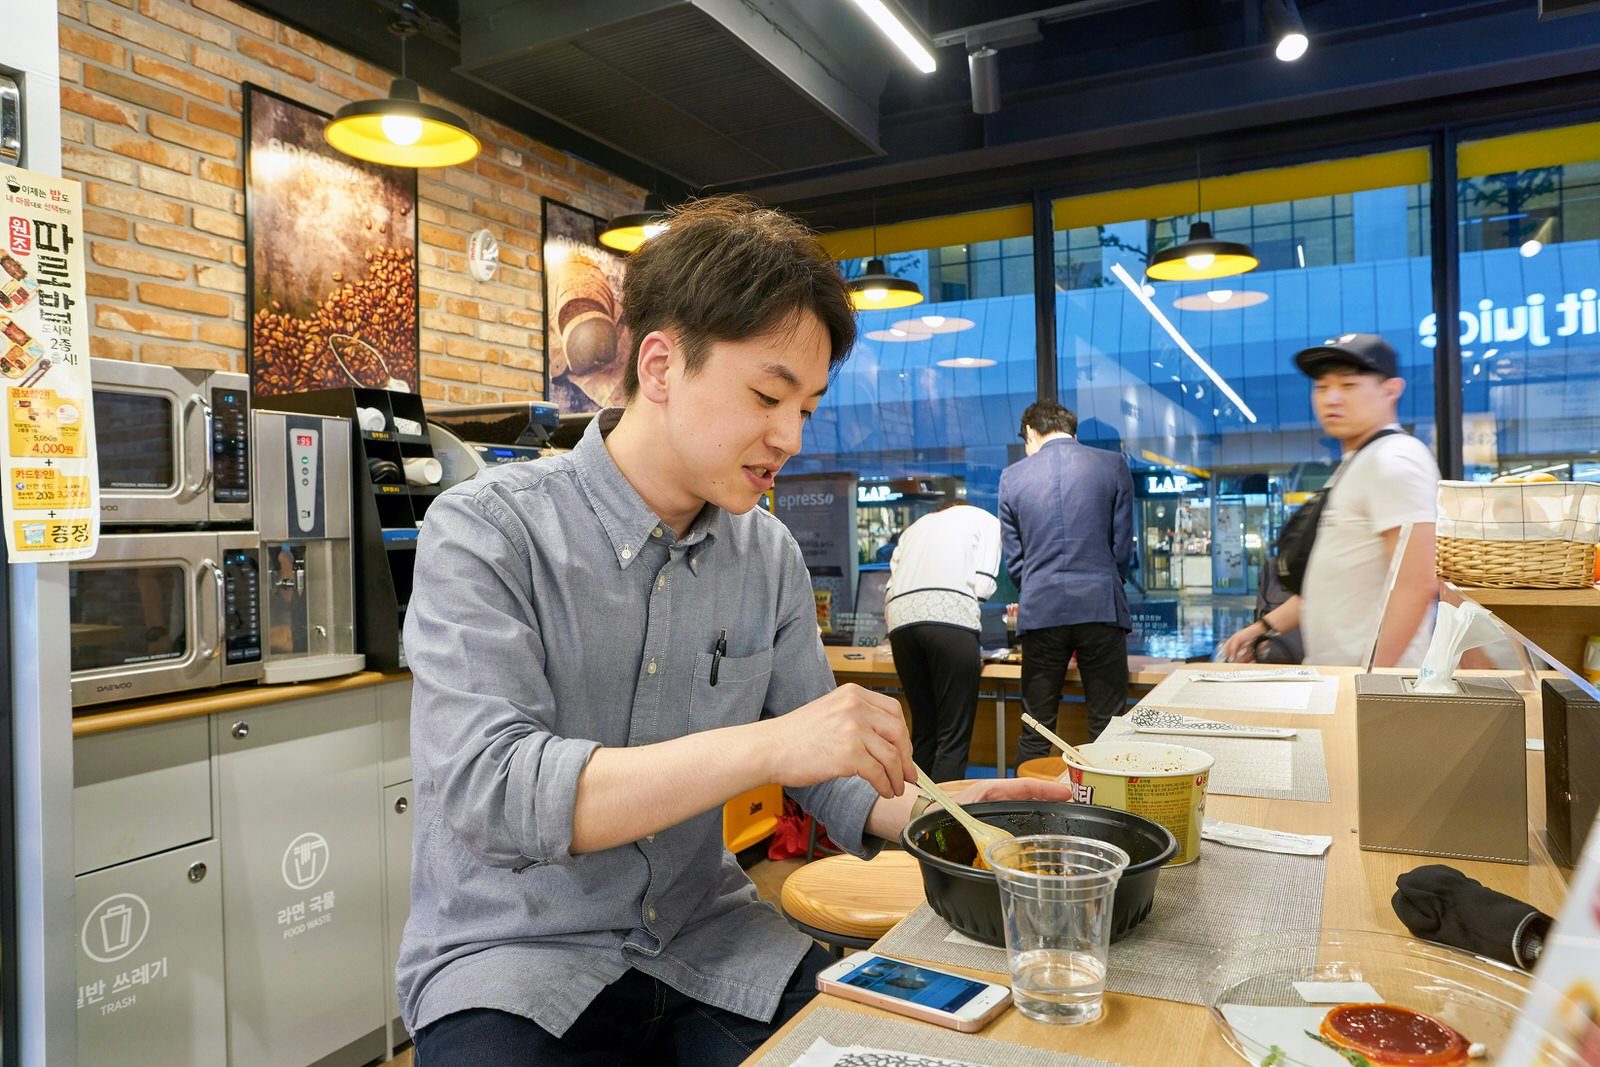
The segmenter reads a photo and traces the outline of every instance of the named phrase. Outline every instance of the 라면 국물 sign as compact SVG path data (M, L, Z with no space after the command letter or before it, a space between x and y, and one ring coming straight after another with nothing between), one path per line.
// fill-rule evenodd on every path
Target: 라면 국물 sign
M0 164L0 360L7 426L4 457L6 488L0 508L11 563L78 560L94 555L98 537L98 490L94 438L92 390L87 344L81 217L81 184Z

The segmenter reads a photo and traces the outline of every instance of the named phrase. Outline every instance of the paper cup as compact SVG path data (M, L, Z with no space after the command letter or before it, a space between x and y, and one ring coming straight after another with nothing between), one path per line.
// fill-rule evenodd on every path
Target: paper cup
M403 460L406 480L409 484L421 486L438 484L442 477L442 465L437 459L430 457L408 457Z
M1160 743L1112 741L1078 746L1083 756L1098 766L1086 767L1067 759L1067 771L1057 780L1072 787L1074 801L1127 811L1160 823L1176 837L1180 850L1167 865L1187 864L1199 858L1206 789L1214 759L1210 754L1184 746Z

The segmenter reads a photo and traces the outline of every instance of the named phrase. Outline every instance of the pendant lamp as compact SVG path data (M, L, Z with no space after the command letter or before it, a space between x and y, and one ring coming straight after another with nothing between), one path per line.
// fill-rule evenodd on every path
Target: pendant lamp
M1215 239L1209 223L1198 220L1192 223L1187 240L1161 250L1152 257L1146 269L1146 276L1154 280L1171 281L1203 280L1243 274L1259 266L1259 260L1246 244ZM1197 216L1201 214L1201 184L1197 156Z
M641 211L618 216L612 219L598 236L600 243L624 253L632 253L650 239L668 228L669 217L659 196L653 192L646 197Z
M341 108L324 128L324 139L337 150L355 158L386 165L410 167L445 167L467 162L476 157L481 146L462 118L445 109L420 102L418 84L405 76L405 40L418 31L415 5L403 2L401 15L388 28L401 38L401 76L393 80L388 98L352 102Z
M873 213L873 255L866 264L863 274L848 281L852 306L858 311L907 307L923 302L924 297L920 289L913 281L890 274L883 259L876 254L876 219L874 202Z

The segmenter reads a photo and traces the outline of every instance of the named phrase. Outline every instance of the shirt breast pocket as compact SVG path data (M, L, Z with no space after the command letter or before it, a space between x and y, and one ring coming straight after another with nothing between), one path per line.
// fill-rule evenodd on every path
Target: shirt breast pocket
M755 722L760 717L771 676L774 650L769 648L753 655L741 657L719 657L716 664L716 685L712 684L713 654L698 653L695 669L689 715L690 729L697 731Z

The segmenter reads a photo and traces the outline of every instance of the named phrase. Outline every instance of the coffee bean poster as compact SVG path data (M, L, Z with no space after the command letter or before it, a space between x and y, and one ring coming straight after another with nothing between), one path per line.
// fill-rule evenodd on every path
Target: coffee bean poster
M624 404L623 378L632 343L622 322L622 288L627 259L600 245L598 235L606 223L601 218L547 199L543 211L543 234L546 320L545 337L548 380L546 399L558 405L563 413L586 412Z
M418 343L416 171L370 163L336 152L322 137L329 116L254 85L245 84L248 347L252 391L261 398L320 389L359 387L416 392L418 387Z

